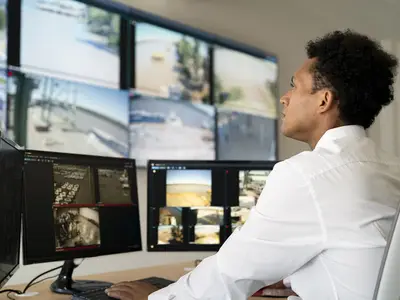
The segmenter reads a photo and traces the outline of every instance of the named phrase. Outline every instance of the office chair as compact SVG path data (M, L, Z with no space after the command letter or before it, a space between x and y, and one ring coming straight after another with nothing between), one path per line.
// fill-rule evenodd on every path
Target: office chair
M394 219L392 228L389 234L379 273L378 276L377 283L375 288L373 300L396 300L400 299L400 220L399 216L400 212L400 203Z

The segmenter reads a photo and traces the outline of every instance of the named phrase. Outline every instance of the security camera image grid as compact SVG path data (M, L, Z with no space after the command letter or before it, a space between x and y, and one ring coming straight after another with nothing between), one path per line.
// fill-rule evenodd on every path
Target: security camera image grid
M137 22L135 24L136 32L135 37L136 61L135 65L136 69L136 88L150 95L168 98L175 100L188 100L197 103L210 103L209 76L209 62L208 47L206 43L188 36L145 23Z
M268 59L257 58L247 54L220 47L215 47L214 54L214 87L215 101L218 107L222 107L233 111L265 117L271 119L277 119L278 112L277 109L277 85L278 67L276 61Z
M265 185L267 178L271 171L269 170L240 170L239 173L239 207L231 207L231 216L232 230L236 229L239 226L243 225L247 221L250 211L250 209L256 205L258 200Z
M100 202L104 204L132 204L131 197L131 189L128 175L128 171L125 169L98 169L98 173L99 191Z
M228 110L220 107L217 112L217 125L218 143L216 147L219 160L276 160L276 128L277 130L276 120L260 116Z
M195 244L202 244L209 245L220 244L220 226L218 225L196 225L194 228L195 240L190 243Z
M17 80L17 88L23 92L22 101L26 103L28 107L26 129L26 147L30 149L49 151L117 157L128 157L129 122L128 124L129 92L115 89L100 87L57 79L55 78L28 74L24 80ZM22 122L20 119L15 122Z
M23 0L21 12L21 65L24 70L61 74L63 78L118 88L119 86L120 60L119 56L120 40L120 15L72 0Z
M166 207L164 208L160 208L159 213L158 239L158 245L170 244L172 245L175 244L183 244L183 237L182 214L182 208L176 207Z
M224 221L224 211L222 207L191 207L191 213L196 215L196 225L223 225Z
M54 199L54 205L69 205L73 204L84 205L95 205L94 186L94 182L90 166L85 166L61 164L53 164Z
M198 207L211 206L212 186L212 174L211 170L201 170L187 169L185 170L167 170L166 181L166 203L168 207Z
M185 101L175 101L174 100L134 93L131 97L130 118L130 157L136 159L138 165L145 166L148 159L164 159L211 160L215 159L215 109L212 105L196 104Z
M60 251L67 248L73 248L91 246L99 246L101 242L100 239L99 213L97 208L53 208L55 232L56 250Z

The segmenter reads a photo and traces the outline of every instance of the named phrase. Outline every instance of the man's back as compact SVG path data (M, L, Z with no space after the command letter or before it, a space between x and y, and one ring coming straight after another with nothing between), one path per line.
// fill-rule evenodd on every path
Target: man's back
M400 162L394 157L379 149L372 140L366 137L365 132L361 127L347 126L328 131L318 143L314 151L300 154L286 161L301 175L307 184L315 204L317 217L319 221L324 241L323 251L290 277L292 287L304 300L313 299L371 299L387 238L400 197Z

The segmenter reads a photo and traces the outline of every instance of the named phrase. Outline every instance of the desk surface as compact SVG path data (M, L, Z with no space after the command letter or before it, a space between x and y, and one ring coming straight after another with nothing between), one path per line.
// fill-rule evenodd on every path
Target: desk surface
M136 269L131 270L99 274L81 277L76 277L75 279L101 280L115 283L120 281L133 280L154 276L166 278L172 280L176 280L183 275L187 273L184 269L188 267L193 267L193 263L184 263ZM38 299L43 300L51 299L58 300L63 300L70 299L71 296L60 295L51 293L49 289L49 284L53 281L46 281L36 285L29 289L30 292L39 292L38 296L27 298L23 298L27 300L31 299L34 300ZM21 290L25 287L25 283L24 285L8 286L6 288ZM7 293L0 294L0 300L8 300ZM249 299L264 299L275 300L279 299L282 300L282 298L265 298L253 297Z

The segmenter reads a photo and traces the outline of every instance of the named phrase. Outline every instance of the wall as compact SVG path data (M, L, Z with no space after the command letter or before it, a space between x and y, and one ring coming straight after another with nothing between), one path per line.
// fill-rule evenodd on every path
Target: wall
M195 27L249 44L278 55L280 69L279 88L282 93L288 88L291 75L305 57L304 48L306 41L333 29L352 28L361 32L367 33L380 40L399 40L396 19L400 11L399 6L390 0L381 1L367 0L355 0L351 1L343 0L331 1L307 0L300 1L278 0L250 0L246 1L236 0L118 0L122 2L129 3L136 7ZM205 257L211 253L153 253L141 252L86 259L82 265L77 269L76 274L81 275L128 269L145 266L192 260ZM400 139L394 139L397 134L397 125L394 111L389 107L379 119L376 125L370 131L371 136L385 147L395 151L400 151ZM52 263L22 267L8 284L24 282L28 281L37 274L55 266L60 263ZM139 170L138 177L143 244L146 244L146 227L145 223L146 209L146 178L144 170ZM306 145L279 136L279 156L282 160L308 148Z

